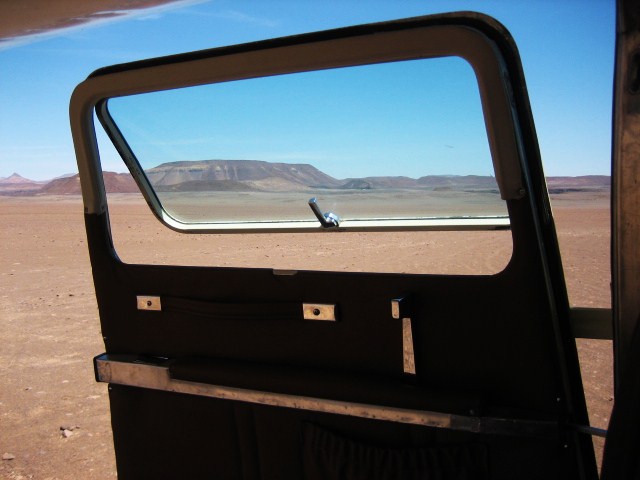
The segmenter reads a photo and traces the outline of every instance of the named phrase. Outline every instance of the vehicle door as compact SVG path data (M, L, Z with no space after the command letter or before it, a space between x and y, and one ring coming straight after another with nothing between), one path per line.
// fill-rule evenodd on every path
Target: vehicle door
M365 25L142 61L100 69L77 87L71 100L70 115L84 198L86 230L106 352L95 358L96 380L108 383L118 478L481 478L485 479L598 478L560 257L521 64L511 35L492 18L464 12ZM280 266L275 258L256 260L254 265L158 264L122 261L110 216L122 206L109 194L109 175L100 165L107 148L98 143L97 118L160 223L185 237L210 235L231 259L249 249L243 241L287 243L287 255L303 257L318 249L325 255L320 266ZM394 245L405 232L424 244L446 242L444 251L473 267L506 242L508 255L494 273L440 271L437 258L423 272L410 271L410 254L383 254L386 263L370 272L366 258L375 259L383 243ZM444 65L434 84L456 87L461 70L471 74L476 103L466 101L466 90L448 97L420 75L432 66ZM457 236L477 232L490 253L457 252ZM477 110L485 145L449 143L449 138L475 139L466 122ZM342 148L339 155L290 155L310 145ZM339 175L330 170L358 164L367 166L362 173ZM406 166L407 157L420 150L418 173ZM467 160L486 160L486 170L464 169ZM254 148L252 156L232 157L236 145ZM363 254L366 261L347 272L350 257ZM438 100L446 102L433 119L427 112ZM399 155L378 158L394 141ZM349 237L357 247L343 252ZM461 121L449 124L449 112Z

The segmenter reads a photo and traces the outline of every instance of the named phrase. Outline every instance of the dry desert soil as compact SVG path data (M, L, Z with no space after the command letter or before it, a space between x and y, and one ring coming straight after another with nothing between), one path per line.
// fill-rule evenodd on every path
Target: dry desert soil
M102 341L84 230L81 199L77 196L0 197L0 429L0 479L107 479L116 477L106 385L94 382L92 358L103 351ZM504 232L468 237L452 232L325 235L319 248L316 239L300 235L222 236L185 236L164 229L150 213L140 198L130 195L115 195L110 202L116 246L124 261L221 265L244 265L325 269L328 254L337 269L350 270L469 273L474 271L488 273L499 271L507 262L510 248L509 235ZM571 305L610 308L609 221L608 196L567 194L552 198ZM613 402L611 341L577 340L592 426L606 428ZM596 439L596 451L601 454L602 442Z

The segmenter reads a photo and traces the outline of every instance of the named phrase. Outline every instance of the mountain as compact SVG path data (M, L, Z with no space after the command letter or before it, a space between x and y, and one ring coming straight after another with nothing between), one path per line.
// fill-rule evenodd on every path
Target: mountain
M307 164L290 164L251 160L205 160L203 161L186 161L165 163L145 171L149 180L154 187L162 189L174 185L183 184L189 182L207 182L214 189L218 187L223 190L227 190L231 184L227 182L240 182L234 185L234 189L280 191L295 190L320 185L327 187L337 187L343 183Z
M40 182L25 178L14 172L10 177L0 178L0 193L16 195L24 194L28 194L31 192L39 190L44 182Z
M498 193L495 177L490 176L428 175L416 179L405 176L375 176L356 178L337 179L326 174L309 164L293 164L246 160L204 160L200 161L184 161L165 163L146 171L147 176L156 190L160 192L259 191L278 192L325 189L336 190L379 190L412 189L438 191L478 191ZM0 179L0 195L80 195L81 191L78 174L59 177L49 182L35 182L15 173L9 177ZM561 194L573 192L608 192L611 180L609 176L594 175L573 177L546 177L550 194ZM130 174L103 172L107 193L138 193L139 189Z
M0 185L5 185L26 184L38 184L38 182L26 178L14 172L11 176L7 177L0 178Z
M360 190L383 189L418 188L417 180L406 176L379 176L377 177L351 178L344 179L339 188L344 189L356 189Z
M80 195L81 191L79 175L76 174L72 176L54 179L42 187L36 194L53 195ZM138 193L139 189L136 184L131 175L127 173L103 172L103 176L107 193Z
M495 178L487 176L428 176L417 179L404 176L383 176L356 178L350 178L339 180L326 174L309 164L291 164L249 160L205 160L201 161L185 161L165 163L144 171L154 187L160 191L230 191L249 190L286 191L315 188L354 190L389 189L446 188L497 189Z
M64 174L57 176L50 180L55 180L63 178L73 177L77 173L66 173L68 174Z
M465 176L449 175L431 175L421 177L416 181L420 186L443 190L448 189L458 189L462 188L471 189L497 189L497 183L494 176L489 176L467 175Z
M547 185L548 189L551 194L559 194L573 192L583 192L588 191L592 192L597 191L608 191L611 187L611 180L610 176L596 175L587 176L569 177L565 176L557 177L546 177Z
M599 175L588 175L586 176L574 176L576 177L567 176L547 177L547 182L548 186L579 187L610 187L611 176Z
M70 177L57 178L51 181L44 186L42 188L38 193L43 194L61 195L74 194L81 194L79 175L77 174Z
M476 175L427 175L416 179L405 176L375 176L356 178L337 179L326 174L309 164L297 164L275 163L253 160L204 160L200 161L183 161L164 163L145 172L155 189L159 191L185 192L190 191L292 191L320 189L353 190L427 189L437 191L465 191L470 190L497 193L498 189L495 177ZM610 188L610 176L581 176L579 177L547 177L550 193L559 194L575 191L588 191L601 190Z
M242 182L231 180L221 180L201 181L196 180L167 185L159 185L154 187L157 192L192 192L215 191L256 191L257 189L249 185Z

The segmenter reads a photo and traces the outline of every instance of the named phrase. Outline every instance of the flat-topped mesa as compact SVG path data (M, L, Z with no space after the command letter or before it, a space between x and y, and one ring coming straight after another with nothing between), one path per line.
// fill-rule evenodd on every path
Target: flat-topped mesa
M215 191L216 184L224 190L239 189L242 184L249 190L286 190L304 188L319 185L331 188L339 186L341 182L308 164L297 164L281 163L252 160L204 160L202 161L188 161L164 163L145 171L146 175L153 186L161 188L179 184L197 182L210 184Z

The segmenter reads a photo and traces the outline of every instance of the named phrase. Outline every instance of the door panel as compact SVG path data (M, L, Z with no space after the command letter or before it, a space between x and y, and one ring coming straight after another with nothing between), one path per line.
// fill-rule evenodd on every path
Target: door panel
M72 100L71 115L85 202L87 234L106 353L96 359L97 380L108 381L119 478L420 478L434 474L449 478L597 478L590 438L573 427L588 424L557 243L518 55L508 33L493 20L470 13L413 19L214 50L100 70L78 87ZM476 69L495 174L501 196L507 206L514 250L507 268L495 275L420 275L122 264L113 247L92 117L96 110L155 213L167 226L182 231L219 232L217 224L183 224L167 214L123 136L104 110L108 97L266 75L447 54L466 57ZM335 321L307 320L302 313L304 304L335 306ZM317 236L327 227L311 221L302 226L259 225L261 231L304 231ZM371 227L374 231L414 228L383 223ZM159 302L158 309L138 305L140 295ZM412 350L415 371L406 367L408 347ZM486 49L468 45L469 38L481 39ZM251 232L253 227L235 226L229 230ZM331 235L350 229L336 226Z

